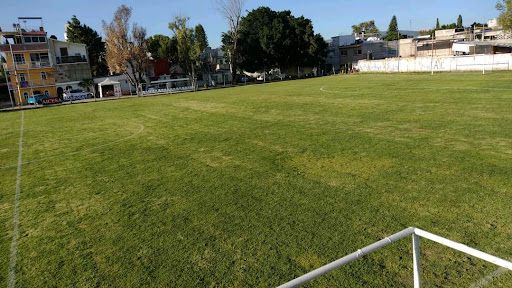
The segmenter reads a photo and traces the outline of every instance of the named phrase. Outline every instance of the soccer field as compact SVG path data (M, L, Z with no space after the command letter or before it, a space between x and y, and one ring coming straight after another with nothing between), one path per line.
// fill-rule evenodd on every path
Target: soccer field
M512 72L497 72L484 75L478 73L430 74L372 74L329 77L153 97L118 100L29 110L22 112L0 113L0 227L0 285L6 287L9 277L15 277L17 287L274 287L412 225L507 260L512 260ZM412 287L412 245L409 237L311 282L310 287ZM424 286L489 287L511 287L512 272L499 271L498 267L426 240L422 240L422 277ZM21 165L18 165L20 133L23 124ZM19 224L18 236L13 243L14 227L15 217ZM15 254L15 270L9 270Z

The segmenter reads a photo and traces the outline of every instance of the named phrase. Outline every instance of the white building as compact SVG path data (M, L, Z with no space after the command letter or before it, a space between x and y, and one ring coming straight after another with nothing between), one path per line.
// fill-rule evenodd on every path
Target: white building
M495 29L493 28L497 28L499 27L498 20L499 19L495 18L490 20L487 22L488 27L492 28Z
M86 44L74 43L53 39L49 39L49 44L51 53L52 61L55 65L55 74L57 93L60 97L65 90L84 89L78 85L83 79L91 79L92 75L88 57Z

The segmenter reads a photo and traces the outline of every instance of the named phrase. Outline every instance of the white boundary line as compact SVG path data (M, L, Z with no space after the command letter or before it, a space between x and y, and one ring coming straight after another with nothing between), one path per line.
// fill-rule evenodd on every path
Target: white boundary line
M16 271L17 253L19 233L19 205L21 185L21 179L22 157L23 135L24 111L21 111L21 123L19 143L19 151L17 169L17 173L16 188L14 205L13 220L13 236L10 249L10 261L9 265L8 288L14 288L16 285Z
M468 87L411 87L409 88L398 88L401 90L408 91L412 91L435 90L445 89L462 90L480 90L501 91L512 91L512 89L505 88L501 88L485 87L480 88L474 87L476 88ZM320 91L327 93L331 93L340 94L344 93L349 94L367 94L366 92L354 91L342 91L330 90L326 90L324 89L328 86L324 86L320 88ZM387 93L385 92L381 92L378 94L395 94L399 92L397 91L388 91Z
M23 165L32 163L41 162L50 159L59 157L72 155L80 153L99 149L120 142L125 141L136 136L142 132L145 128L145 126L141 124L137 124L140 125L140 129L135 133L131 135L114 141L89 148L78 151L62 154L51 156L26 162L18 163L18 165ZM14 167L17 165L10 165L8 166L0 167L0 170L8 168Z

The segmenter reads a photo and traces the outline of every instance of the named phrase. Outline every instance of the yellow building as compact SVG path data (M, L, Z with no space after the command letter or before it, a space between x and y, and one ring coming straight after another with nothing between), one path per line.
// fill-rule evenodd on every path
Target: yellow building
M9 82L8 87L12 92L12 97L17 105L26 105L28 100L31 95L44 94L53 98L57 98L53 65L47 35L42 25L42 18L38 17L20 17L18 23L12 25L12 29L8 29L9 31L2 27L0 31L0 51L5 58L4 66ZM27 22L35 21L40 21L41 25L34 27L27 26Z

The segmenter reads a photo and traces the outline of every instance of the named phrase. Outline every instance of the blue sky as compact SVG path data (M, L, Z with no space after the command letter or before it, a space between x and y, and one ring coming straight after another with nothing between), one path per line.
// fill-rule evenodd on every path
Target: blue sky
M335 1L321 0L273 0L246 0L246 9L250 10L262 6L267 6L275 10L291 10L293 15L298 16L302 15L313 20L315 32L320 33L326 38L351 32L351 25L373 19L381 30L386 30L392 16L396 14L400 30L418 30L434 27L437 16L442 24L456 22L457 16L461 14L466 25L475 22L483 22L496 17L498 13L494 7L496 1L490 0L467 0L463 1L443 0L431 0L427 1L411 0L368 0L364 1L344 0ZM133 8L132 20L147 28L148 35L159 34L172 35L167 26L168 22L177 15L187 16L191 18L191 25L201 24L205 27L211 47L220 46L220 34L228 29L227 23L215 9L214 0L152 0L146 1L134 0L130 1L108 0L84 0L80 1L70 0L65 1L57 0L2 0L0 25L6 26L16 22L18 16L39 16L43 17L45 28L50 35L55 34L59 39L63 39L64 25L73 15L77 15L78 19L102 34L101 20L110 21L117 7L123 3Z

